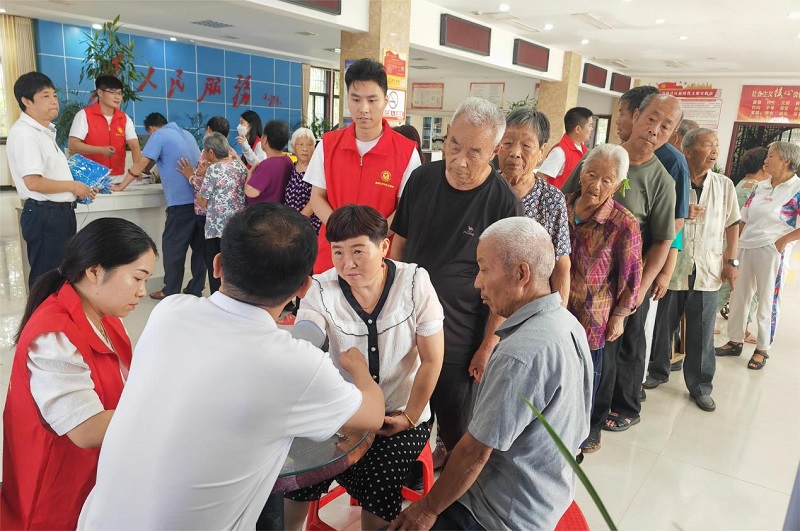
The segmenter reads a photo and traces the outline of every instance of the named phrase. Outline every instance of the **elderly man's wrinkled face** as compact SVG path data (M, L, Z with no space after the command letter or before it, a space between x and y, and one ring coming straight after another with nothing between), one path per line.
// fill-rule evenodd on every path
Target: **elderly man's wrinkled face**
M588 202L588 206L599 206L606 202L617 190L621 184L618 178L618 165L612 160L600 157L592 159L589 164L584 164L580 177L581 191L581 197Z
M446 172L448 179L460 189L470 189L476 187L482 183L489 164L495 153L494 141L496 132L493 128L480 125L474 125L460 115L451 125L443 150L446 163Z
M690 167L699 168L704 172L713 168L718 156L719 142L716 134L712 133L698 136L693 146L686 151L685 155Z
M617 132L622 142L626 142L630 138L633 124L633 111L629 108L629 104L626 100L620 103L617 121Z
M535 132L532 128L525 126L512 126L507 128L497 151L499 164L502 175L509 183L513 185L532 175L536 166L541 160L543 153L543 149Z
M477 249L477 261L480 268L473 285L480 291L482 302L487 305L492 313L504 317L508 317L517 309L518 287L513 277L513 272L508 270L501 257L495 238L487 238L479 242Z
M666 143L680 122L682 111L679 101L673 97L662 98L657 96L649 104L644 110L635 109L633 115L633 122L630 139L637 147L647 152L652 152Z

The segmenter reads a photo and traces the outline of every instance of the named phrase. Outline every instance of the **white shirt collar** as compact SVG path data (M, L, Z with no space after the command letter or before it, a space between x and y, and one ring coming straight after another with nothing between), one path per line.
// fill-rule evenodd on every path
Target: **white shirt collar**
M226 295L219 291L209 296L209 301L224 311L246 319L256 321L267 325L268 327L277 328L277 324L270 314L265 310L257 306L236 300Z
M49 123L47 127L44 126L37 121L25 112L23 111L20 115L20 120L29 125L39 130L44 132L55 133L56 129L54 123Z

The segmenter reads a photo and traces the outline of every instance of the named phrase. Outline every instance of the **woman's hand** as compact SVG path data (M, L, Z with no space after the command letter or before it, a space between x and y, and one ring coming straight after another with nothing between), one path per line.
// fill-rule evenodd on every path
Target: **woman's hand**
M619 338L622 334L624 330L624 317L617 315L611 315L608 322L606 329L606 341L610 342L614 341Z
M177 170L186 178L187 178L190 182L194 175L194 169L191 165L190 161L185 158L180 158L178 161L178 165Z
M413 427L407 418L399 412L385 416L382 428L375 433L385 437L389 437L398 433L404 431Z
M236 139L237 143L243 146L245 146L249 147L249 145L246 137L239 135L235 137L237 138Z
M788 243L783 237L782 237L777 240L773 243L775 247L779 253L783 253Z

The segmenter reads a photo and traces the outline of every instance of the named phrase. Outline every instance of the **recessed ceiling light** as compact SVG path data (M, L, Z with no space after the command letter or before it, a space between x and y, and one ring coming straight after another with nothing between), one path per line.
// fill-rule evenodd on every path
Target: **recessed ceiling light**
M661 18L655 20L655 24L660 25L665 23L665 19Z
M169 37L169 40L172 42L176 42L178 39L174 37Z
M582 45L585 45L589 43L589 40L587 39L582 39L581 42Z
M680 35L679 40L687 40L688 38L688 36L687 36L683 35L685 36L681 36Z
M4 8L0 8L0 14L2 14L6 13L6 9Z
M800 11L795 11L788 14L789 18L793 20L800 20Z
M93 25L92 23L92 28L96 30L102 30L104 26L98 23L94 23Z
M548 23L544 25L544 29L545 31L549 31L553 29L554 28L553 24L549 23Z
M498 10L501 12L506 12L510 11L510 7L509 5L504 3L505 4L501 4L498 6Z
M325 50L330 52L337 53L341 53L341 49L337 47L338 48L326 48Z

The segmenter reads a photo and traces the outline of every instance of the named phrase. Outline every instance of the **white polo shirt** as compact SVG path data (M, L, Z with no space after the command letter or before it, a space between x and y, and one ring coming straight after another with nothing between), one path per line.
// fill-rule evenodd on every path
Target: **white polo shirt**
M7 138L7 149L9 168L18 193L23 200L32 199L41 201L72 202L76 200L76 196L68 192L52 194L45 194L29 190L24 181L23 177L29 175L40 175L46 178L57 181L72 181L73 178L68 166L66 156L58 146L55 139L56 132L53 123L47 127L43 126L27 114L23 112L20 117L10 129Z
M360 391L342 378L326 353L278 328L273 318L263 309L231 299L219 291L207 299L175 294L156 305L136 346L126 386L106 434L98 464L97 481L81 512L77 529L253 529L283 465L294 436L323 440L333 435L359 408L362 398Z
M759 182L741 210L741 218L745 226L739 237L738 249L753 249L773 244L780 238L797 228L797 223L800 212L800 177L794 175L785 182L773 188L771 179ZM786 255L790 255L792 244L788 244Z

